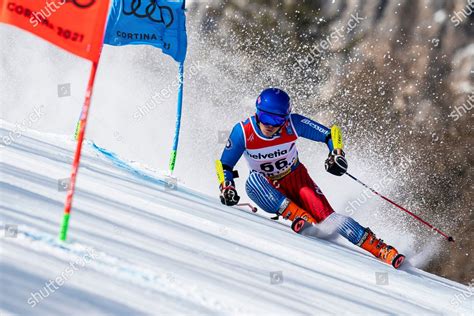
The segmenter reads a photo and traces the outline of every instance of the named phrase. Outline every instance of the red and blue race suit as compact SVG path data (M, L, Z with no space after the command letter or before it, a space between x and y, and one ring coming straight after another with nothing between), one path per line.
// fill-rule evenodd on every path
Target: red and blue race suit
M324 195L311 178L303 164L299 161L296 140L301 137L326 144L330 152L333 148L332 141L330 135L330 129L308 118L298 114L291 114L288 120L272 138L265 137L259 128L255 115L235 125L231 133L226 146L221 157L226 180L233 180L232 170L243 154L246 159L250 170L263 175L267 181L252 176L247 181L247 192L250 198L266 211L272 213L276 213L284 199L288 198L312 214L316 221L320 222L334 212ZM267 182L282 194L280 195L272 194L271 189L265 187Z
M264 136L258 126L255 116L235 125L231 133L221 157L225 175L225 180L233 180L233 169L240 158L244 155L251 171L246 183L246 190L249 197L261 208L266 212L281 214L285 199L289 199L310 213L318 224L322 231L330 232L335 231L354 244L359 245L366 233L366 229L350 217L335 212L321 191L311 178L303 164L299 161L296 146L296 141L300 136L314 141L326 143L330 153L334 149L329 128L299 114L291 114L288 120L277 133L270 138Z

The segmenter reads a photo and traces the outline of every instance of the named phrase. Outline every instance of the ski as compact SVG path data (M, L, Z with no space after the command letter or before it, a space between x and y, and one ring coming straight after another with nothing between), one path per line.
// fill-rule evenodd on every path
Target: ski
M304 219L300 217L297 217L293 222L291 226L291 229L298 234L305 236L311 236L315 237L316 236L317 228L312 224L308 222ZM392 261L391 264L395 269L399 269L403 264L406 258L405 255L401 254L397 254ZM378 260L386 264L388 263L384 261L379 258L378 257Z

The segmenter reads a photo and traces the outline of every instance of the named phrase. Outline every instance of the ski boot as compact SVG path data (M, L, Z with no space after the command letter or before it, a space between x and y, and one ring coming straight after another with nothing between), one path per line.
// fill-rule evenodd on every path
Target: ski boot
M391 265L397 269L401 266L405 259L404 255L398 253L398 251L393 247L383 242L383 240L377 238L373 232L368 228L366 228L366 231L360 242L357 245L374 255L375 257L384 262Z
M305 235L304 231L306 230L307 231L314 225L303 218L299 217L298 217L294 219L292 223L291 228L296 233Z
M288 199L282 204L282 205L280 209L284 209L283 210L278 212L284 219L290 220L293 222L295 219L300 218L312 224L316 222L312 216L306 211Z

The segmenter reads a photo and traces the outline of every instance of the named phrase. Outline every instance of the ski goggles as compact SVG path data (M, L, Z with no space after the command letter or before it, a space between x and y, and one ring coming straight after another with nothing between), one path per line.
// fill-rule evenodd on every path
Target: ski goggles
M289 117L289 115L280 115L267 112L261 110L257 110L256 114L258 119L262 124L277 127L279 127L283 125Z

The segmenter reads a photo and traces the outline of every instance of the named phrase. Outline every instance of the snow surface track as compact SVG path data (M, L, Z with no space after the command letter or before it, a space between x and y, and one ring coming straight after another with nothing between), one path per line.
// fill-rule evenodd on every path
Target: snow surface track
M14 125L2 121L0 137L12 135L14 143L3 148L1 154L1 190L0 213L1 226L18 225L17 235L2 231L0 240L1 250L0 273L1 280L0 311L15 314L128 314L132 313L173 314L379 314L473 314L473 297L468 287L424 272L409 266L398 271L377 261L348 244L307 238L294 234L286 224L269 220L267 215L222 206L216 197L209 197L178 184L176 189L166 187L165 177L133 163L129 163L90 142L84 148L71 218L69 241L63 244L57 240L58 229L62 215L65 192L58 190L58 179L68 178L75 144L69 137L32 132L18 136L13 133ZM71 272L61 287L58 280L47 290L47 283L65 275L65 271ZM388 277L388 284L376 285L377 274L382 283ZM274 272L282 274L282 279L270 277ZM36 297L34 308L32 294Z

